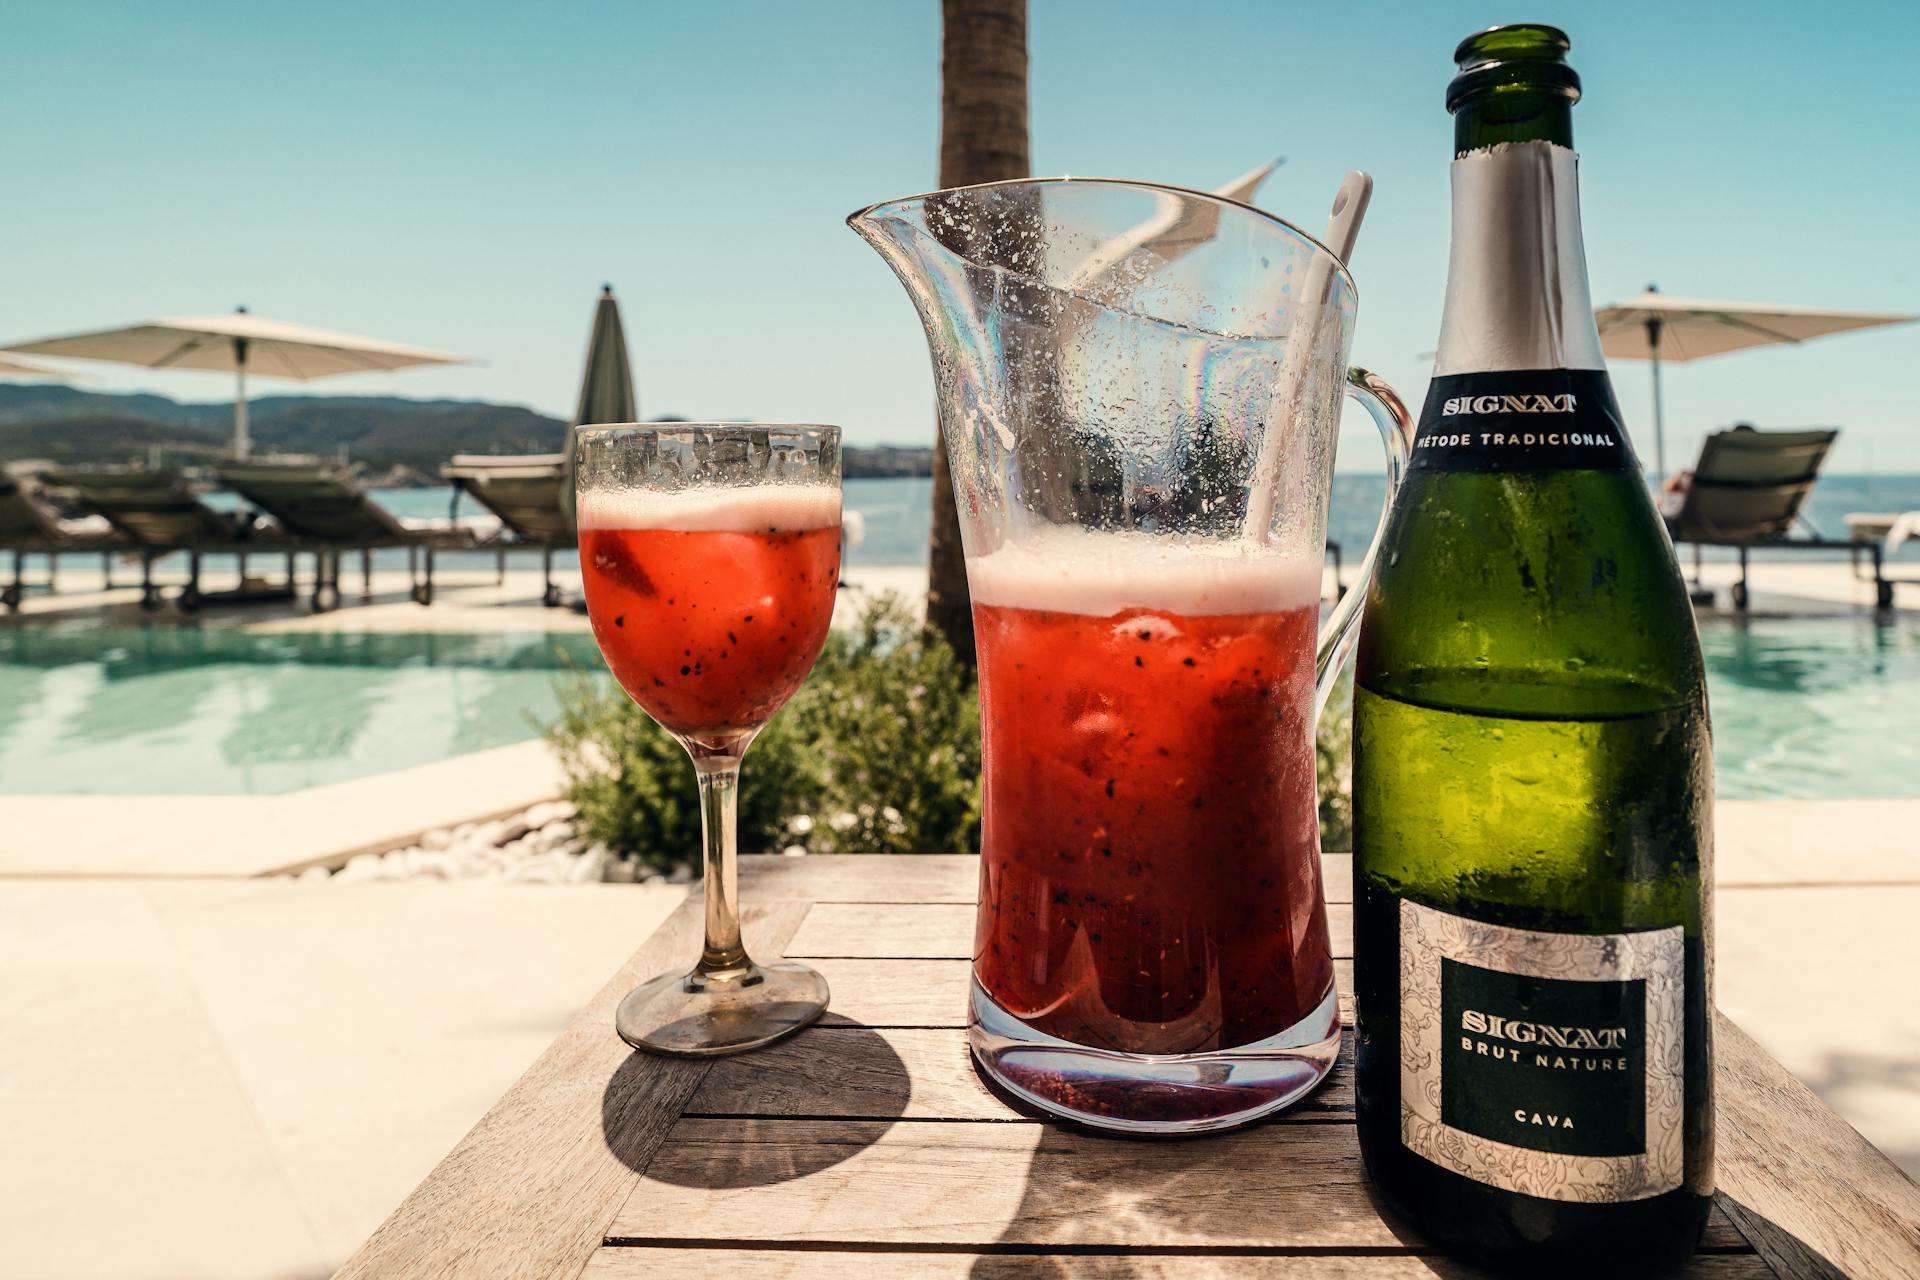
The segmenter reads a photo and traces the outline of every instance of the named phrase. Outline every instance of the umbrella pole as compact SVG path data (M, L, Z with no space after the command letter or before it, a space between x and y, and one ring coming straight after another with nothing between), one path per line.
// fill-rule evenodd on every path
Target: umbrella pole
M1665 482L1663 402L1659 348L1661 322L1657 319L1647 321L1653 386L1654 420L1656 447L1656 485Z
M249 427L246 382L246 367L247 343L245 339L236 339L234 343L237 371L237 387L234 411L234 456L237 461L246 461L250 452Z

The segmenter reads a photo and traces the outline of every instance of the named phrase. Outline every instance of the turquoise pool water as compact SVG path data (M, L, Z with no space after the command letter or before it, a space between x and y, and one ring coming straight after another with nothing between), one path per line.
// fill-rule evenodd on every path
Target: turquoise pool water
M165 626L127 629L0 627L0 794L274 794L360 777L529 739L557 713L557 684L569 669L600 671L601 664L590 637L583 634L262 634Z
M1920 797L1920 620L1904 617L1883 622L1845 619L1768 619L1710 622L1700 632L1708 669L1719 794L1731 798L1827 798Z
M273 794L383 772L532 738L557 713L559 684L569 670L601 670L591 639L583 634L260 634L163 626L127 630L16 626L0 628L0 794ZM1920 797L1920 620L1760 619L1709 623L1702 634L1709 672L1720 793L1735 798Z

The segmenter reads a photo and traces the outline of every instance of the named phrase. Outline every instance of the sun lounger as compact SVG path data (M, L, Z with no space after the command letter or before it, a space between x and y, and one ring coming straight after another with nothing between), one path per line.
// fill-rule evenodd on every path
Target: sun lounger
M95 517L67 520L45 507L38 498L34 476L0 468L0 551L11 551L13 562L12 581L0 589L0 604L10 612L19 609L26 588L25 565L30 553L47 557L47 587L53 588L59 555L77 552L102 553L107 584L111 587L113 554L131 548L106 522Z
M1920 510L1898 513L1850 513L1843 517L1855 541L1872 543L1879 547L1883 556L1893 556L1909 540L1920 541ZM1887 581L1916 581L1912 577ZM1891 604L1891 586L1886 593Z
M468 494L500 520L506 537L494 548L502 553L520 549L539 550L543 563L543 602L550 607L561 604L561 593L551 574L554 552L574 549L577 538L561 502L568 479L564 454L512 456L456 455L440 473L454 486L456 507L461 494Z
M1902 513L1849 513L1843 518L1855 540L1869 540L1881 542L1889 555L1895 552L1909 539L1920 539L1920 511L1910 511Z
M421 528L403 524L371 498L360 485L337 467L318 462L261 460L220 466L215 471L223 485L276 523L285 535L315 543L319 566L317 596L338 604L339 563L341 552L358 551L361 555L363 590L371 595L372 551L385 548L406 548L410 554L411 596L419 604L431 603L434 551L474 549L477 544L471 532L453 527ZM418 570L424 556L424 577Z
M1708 436L1693 471L1676 476L1663 498L1663 511L1674 543L1694 545L1695 601L1710 604L1714 593L1699 586L1701 546L1730 546L1738 551L1740 574L1730 593L1736 610L1749 608L1748 570L1750 550L1848 550L1857 570L1862 554L1871 558L1878 607L1892 604L1892 585L1883 575L1880 543L1863 539L1828 540L1804 518L1803 505L1818 479L1819 470L1838 432L1834 430L1763 431L1743 425ZM1795 525L1805 526L1806 535L1793 536Z
M154 562L177 551L189 555L189 581L176 598L177 607L190 613L209 603L247 603L287 600L295 597L295 553L314 549L309 543L257 528L250 518L209 508L187 489L177 471L122 468L74 469L47 471L44 482L68 492L81 507L104 518L142 558L142 608L150 610L160 607L160 593L151 576ZM233 554L240 558L241 587L232 591L204 592L200 586L201 558L207 554ZM287 571L284 584L261 585L246 577L245 557L258 553L285 554Z

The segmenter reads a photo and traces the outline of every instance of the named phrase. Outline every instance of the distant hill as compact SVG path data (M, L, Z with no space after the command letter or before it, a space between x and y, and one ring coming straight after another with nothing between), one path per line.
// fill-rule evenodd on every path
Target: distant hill
M92 413L210 426L217 429L231 423L233 408L231 401L183 402L158 394L98 392L55 383L0 383L0 423ZM347 396L265 395L249 399L250 418L256 419L288 409L312 405L381 409L428 410L482 405L506 409L478 401L413 399L399 396Z
M62 464L127 463L144 461L156 445L178 461L211 460L222 452L230 438L196 427L145 418L94 412L84 412L57 418L23 421L0 421L0 462L28 459L47 460Z
M543 453L563 448L566 423L525 407L464 400L416 400L392 396L285 396L265 396L249 402L250 429L257 451L348 456L372 469L410 468L429 477L454 453ZM231 437L231 402L180 402L161 395L93 392L60 384L0 384L0 460L49 459L63 463L122 463L146 458L156 446L183 463L216 456ZM932 452L928 447L849 447L844 451L847 476L930 475Z

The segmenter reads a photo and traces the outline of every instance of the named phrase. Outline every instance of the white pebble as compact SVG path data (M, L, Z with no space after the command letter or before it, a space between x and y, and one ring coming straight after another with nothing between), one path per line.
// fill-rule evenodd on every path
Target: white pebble
M549 801L537 804L531 807L522 815L522 819L531 827L542 827L556 820L569 816L565 812L563 806L557 802Z
M450 869L451 878L460 879L472 879L485 877L491 875L495 867L490 859L478 854L455 858Z
M569 864L564 878L571 883L596 883L604 880L606 867L605 858L591 853L585 853L575 856L569 854Z
M443 879L451 878L453 874L453 862L452 855L444 851L424 851L417 854L411 862L411 874L416 877Z
M443 851L452 845L454 838L453 833L443 829L435 829L424 833L420 839L419 847L424 850L432 852Z
M551 864L540 861L534 861L521 864L510 869L505 877L509 882L530 883L554 883L557 878L557 873Z
M325 866L313 866L307 868L298 874L295 878L300 881L307 882L325 882L332 878L331 872Z
M366 881L382 878L385 868L381 855L370 853L362 853L352 857L339 872L336 878L342 882Z

